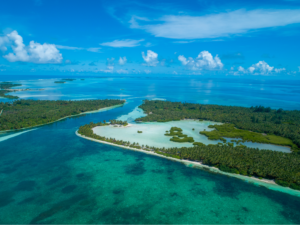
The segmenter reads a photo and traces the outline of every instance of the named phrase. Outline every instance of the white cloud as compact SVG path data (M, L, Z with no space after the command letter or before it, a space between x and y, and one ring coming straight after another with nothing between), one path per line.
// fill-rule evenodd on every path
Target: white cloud
M13 62L20 61L24 62L43 63L61 63L62 59L62 55L59 51L54 44L48 44L44 43L44 44L37 43L33 41L30 41L29 46L25 46L23 42L23 38L19 35L17 31L13 31L5 36L0 38L0 49L3 51L7 51L7 46L9 45L13 52L7 54L2 57L6 58L8 61Z
M102 48L88 48L85 50L92 52L100 52L98 51Z
M125 65L127 63L127 59L124 55L124 57L120 57L119 62L118 60L119 64L120 65Z
M73 50L84 50L92 52L100 52L98 51L102 48L97 47L99 48L87 48L77 47L67 46L59 45L55 45L58 49Z
M111 66L109 64L105 70L99 70L106 73L113 73L114 69L114 66Z
M190 39L211 38L224 37L235 34L240 34L245 33L251 30L283 26L291 24L300 23L300 10L296 9L292 10L288 9L268 10L255 10L247 11L242 9L236 11L200 16L176 16L168 15L154 21L149 21L149 19L133 16L130 21L131 25L131 28L143 29L157 37L162 37L176 39ZM153 24L146 24L151 23Z
M118 74L128 74L128 70L127 70L120 69L116 71Z
M214 58L208 51L203 51L201 52L200 52L197 58L193 59L192 57L186 58L182 55L178 56L178 60L181 61L182 65L185 65L188 69L193 70L218 70L223 68L223 65L220 59L217 54Z
M144 60L148 66L156 66L158 63L159 62L157 58L158 58L158 54L150 50L147 50L147 55L144 54L144 52L142 52L142 56Z
M286 69L284 68L276 68L273 70L277 73L281 73L282 71L286 71Z
M113 58L109 59L111 58L107 58L107 63L106 61L107 66L114 66L114 60L116 59Z
M262 75L266 75L270 73L275 68L270 66L264 61L259 61L258 63L254 64L250 67L249 68L250 73L260 74Z
M241 66L239 66L238 69L239 72L245 73L247 71Z
M115 40L111 42L106 42L99 45L106 46L119 48L124 47L135 47L140 45L140 42L144 41L144 39L137 40L129 39L125 39L121 40Z
M65 63L68 64L72 64L71 60L65 60Z
M5 52L7 49L6 45L11 41L9 40L8 36L2 36L4 37L0 37L0 50L3 52Z
M151 70L146 70L148 69L144 70L144 71L146 74L150 74L151 72Z
M77 47L68 46L58 45L54 45L59 49L74 50L82 50L85 48Z
M259 61L258 63L254 64L247 69L244 68L240 66L238 67L237 71L230 71L231 74L236 75L246 74L259 75L269 75L273 73L280 73L287 70L285 69L287 68L276 68L272 67L267 63L264 61Z

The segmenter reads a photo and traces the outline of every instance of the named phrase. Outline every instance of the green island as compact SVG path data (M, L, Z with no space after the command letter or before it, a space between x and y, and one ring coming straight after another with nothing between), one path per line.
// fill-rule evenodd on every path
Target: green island
M11 92L11 90L8 90L13 87L22 86L21 84L15 84L11 82L1 82L0 85L0 97L2 97L10 99L16 99L20 98L18 96L6 95L6 94Z
M141 145L127 141L118 140L98 135L93 132L93 128L97 127L99 123L91 123L80 127L77 134L97 140L150 152L177 159L192 161L217 168L224 172L238 174L251 177L263 178L273 180L279 185L293 189L300 190L300 172L299 135L300 115L299 111L295 111L274 110L260 106L251 108L213 105L205 105L186 103L162 101L153 101L145 100L143 104L139 106L148 116L136 119L139 122L153 122L157 121L162 122L177 120L188 119L209 120L226 123L222 125L214 125L215 130L211 131L205 131L208 137L222 140L223 135L231 137L244 139L241 141L231 141L239 143L245 141L259 141L262 143L270 143L282 145L288 145L293 149L292 153L287 153L269 150L261 150L240 145L235 146L231 143L224 144L220 143L215 145L211 144L207 145L199 142L193 142L194 147L168 148L160 148ZM179 138L185 138L182 133L180 128L173 127L170 131L166 131L165 135Z
M56 101L46 100L18 100L8 103L0 102L0 111L3 110L0 119L0 131L2 131L32 127L54 122L63 118L76 115L90 111L93 111L108 107L124 104L125 100L92 100L70 101L66 101L60 100Z
M66 81L54 81L54 83L62 84L66 83Z
M169 140L171 141L176 142L194 142L194 141L193 137L188 137L187 135L183 134L182 133L182 129L177 127L171 127L170 131L166 131L165 136L171 136L173 137Z
M144 133L141 131L137 131L137 133Z

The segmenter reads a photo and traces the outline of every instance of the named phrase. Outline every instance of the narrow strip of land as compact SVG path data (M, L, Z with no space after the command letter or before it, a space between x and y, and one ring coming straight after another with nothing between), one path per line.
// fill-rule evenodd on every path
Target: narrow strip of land
M200 162L198 162L170 157L156 153L157 152L141 149L139 149L123 145L116 144L109 142L96 139L79 134L77 129L76 134L77 136L88 140L104 144L110 145L129 150L136 151L163 158L173 161L185 164L187 166L192 166L193 168L200 169L204 170L209 172L216 173L233 177L243 180L247 182L257 184L261 186L267 187L267 188L291 194L300 197L300 191L294 190L289 188L285 188L275 183L274 180L263 179L259 179L254 177L249 177L238 174L229 173L222 171L215 167L210 166L203 164Z
M99 111L100 110L106 110L122 106L125 102L125 100L91 100L71 101L67 101L29 100L18 100L11 103L0 103L0 110L3 110L2 114L0 117L0 131L11 131L31 128L52 123L66 118Z

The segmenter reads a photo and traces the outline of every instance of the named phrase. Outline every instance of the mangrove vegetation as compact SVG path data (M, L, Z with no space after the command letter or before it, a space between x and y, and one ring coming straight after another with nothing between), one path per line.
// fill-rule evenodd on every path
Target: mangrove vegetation
M165 136L171 136L173 137L169 140L171 141L176 142L188 142L193 143L194 141L193 137L189 137L186 135L182 133L182 129L177 127L171 127L170 131L166 131Z

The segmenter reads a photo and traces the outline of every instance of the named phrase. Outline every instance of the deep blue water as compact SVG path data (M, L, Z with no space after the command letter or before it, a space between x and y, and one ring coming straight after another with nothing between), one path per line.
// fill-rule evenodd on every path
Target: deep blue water
M75 133L79 126L91 122L113 119L129 113L145 99L159 98L174 101L182 101L213 104L249 106L261 105L292 110L300 108L299 81L267 80L263 81L234 78L216 79L200 77L185 77L171 78L161 77L87 78L83 81L78 80L64 84L56 84L47 77L31 77L25 80L18 77L0 77L0 80L22 80L23 87L36 88L44 88L44 91L20 92L18 96L28 99L91 99L120 98L128 100L126 105L109 111L74 117L24 133L18 132L0 135L0 223L45 223L49 224L58 223L62 224L99 223L171 224L204 223L238 223L257 224L270 223L275 224L300 223L300 198L254 185L229 177L187 167L178 163L140 153L88 141L77 137Z

